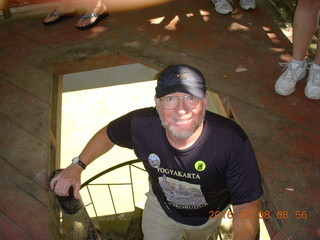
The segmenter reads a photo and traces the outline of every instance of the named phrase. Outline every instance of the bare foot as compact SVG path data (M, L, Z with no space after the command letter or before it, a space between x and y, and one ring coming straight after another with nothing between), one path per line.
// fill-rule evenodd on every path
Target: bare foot
M90 28L94 26L109 14L106 13L102 14L98 14L86 12L79 20L75 25L76 25L77 29L81 30L85 30Z
M99 14L89 13L88 12L86 13L80 18L76 24L76 27L81 28L88 26L92 24L97 20L100 15Z
M59 18L61 18L63 16L71 16L75 14L76 13L76 9L75 9L68 11L63 11L56 9L54 10L43 19L43 23L46 24L54 23L58 22Z

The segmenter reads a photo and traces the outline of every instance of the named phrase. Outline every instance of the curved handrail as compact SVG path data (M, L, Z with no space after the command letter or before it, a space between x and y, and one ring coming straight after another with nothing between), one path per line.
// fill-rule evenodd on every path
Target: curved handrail
M136 160L132 160L124 162L120 164L114 166L103 171L89 179L82 184L80 189L81 189L87 185L91 182L103 175L116 169L120 168L124 166L129 165L140 162L142 161L138 159L134 159Z
M134 189L133 188L132 183L133 185L132 178L131 167L134 167L144 171L146 171L146 170L138 166L133 165L136 163L138 163L142 161L140 159L136 159L134 160L130 160L119 164L109 168L97 174L86 181L82 184L80 189L83 189L85 186L89 194L90 202L84 206L86 207L92 204L95 215L98 216L95 206L93 198L90 192L89 187L92 185L97 185L93 183L90 183L94 181L94 180L104 175L109 173L122 167L129 166L130 178L130 183L124 183L130 185L131 185L131 189L133 198L133 204L135 205ZM114 185L113 183L109 183L107 184L97 184L100 185L107 185L109 189L110 194L113 207L115 213L117 213L116 208L111 191L110 186L110 185Z

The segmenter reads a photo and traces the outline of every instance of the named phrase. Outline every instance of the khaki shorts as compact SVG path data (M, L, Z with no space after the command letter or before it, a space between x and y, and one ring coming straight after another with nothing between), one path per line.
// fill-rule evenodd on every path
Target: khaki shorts
M194 226L182 224L168 217L160 205L156 197L150 188L149 192L146 194L147 200L145 204L145 208L143 212L142 225L142 229L144 236L144 240L180 240L184 235L184 239L191 240L207 240L215 231L219 227L221 223L222 218L215 218L209 219L205 224L198 226Z

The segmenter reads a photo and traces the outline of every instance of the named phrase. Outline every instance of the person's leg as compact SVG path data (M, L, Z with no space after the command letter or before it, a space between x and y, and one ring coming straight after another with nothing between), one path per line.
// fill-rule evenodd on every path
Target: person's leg
M144 240L181 240L183 235L184 231L175 221L168 217L161 207L157 199L151 190L147 194L147 199L143 213L142 222L142 229L144 236Z
M193 228L195 229L190 229L185 232L185 236L186 240L205 240L209 239L216 230L220 225L221 223L221 219L216 221L211 222L211 221L207 224L204 225L206 226L197 226ZM211 218L210 220L212 220Z
M314 62L310 64L309 71L309 75L307 80L307 84L305 88L305 95L309 98L315 100L319 100L320 98L320 43L319 39L320 35L320 30L318 34L318 39L316 52L314 60Z
M207 240L217 229L221 224L222 218L225 217L221 215L217 215L217 216L211 219L207 219L209 220L204 224L200 226L188 226L184 225L185 235L186 240ZM222 211L223 212L229 211L228 210L229 206Z
M298 56L304 51L306 52L309 45L310 40L318 24L320 11L320 1L312 1L312 3L306 0L300 2L302 6L299 7L300 11L298 16L301 22L303 21L300 19L307 19L307 14L311 14L309 16L312 20L309 25L301 26L309 30L305 33L309 35L304 37L295 36L296 38L308 46L296 46L293 58L297 55ZM307 80L307 84L305 88L305 95L309 98L315 100L320 100L320 44L319 40L320 34L320 30L318 33L318 39L316 52L314 62L310 64L309 71L309 75ZM308 36L310 38L308 43L307 39ZM299 29L299 26L296 28Z
M57 9L59 11L62 13L68 13L72 12L76 10L75 2L72 0L60 0Z
M317 40L318 38L317 42L317 46L316 53L314 59L314 63L320 66L320 29L318 32ZM319 11L318 20L320 16L320 9L317 11Z
M320 1L316 0L299 0L295 11L293 25L293 36L292 57L296 60L303 61L305 57L308 48L312 37L316 29L318 22L319 17Z
M292 62L283 64L287 68L284 72L278 79L275 84L275 91L279 94L285 96L289 95L295 90L295 86L297 82L305 77L307 65L305 60L305 56L310 43L312 37L316 29L318 22L319 17L320 1L312 0L299 0L294 16L293 31L292 59ZM317 54L317 62L319 57L319 54Z

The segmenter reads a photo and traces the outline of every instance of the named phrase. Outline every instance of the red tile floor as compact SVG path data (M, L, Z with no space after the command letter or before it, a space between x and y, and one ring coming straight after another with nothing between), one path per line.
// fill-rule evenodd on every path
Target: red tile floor
M102 66L106 67L118 64L116 55L119 53L156 69L160 69L172 63L185 62L200 68L207 78L209 88L226 96L237 121L247 132L254 146L262 174L271 202L271 206L282 226L278 233L271 227L277 223L266 220L272 239L294 239L299 240L320 239L320 193L319 189L320 177L320 101L313 101L306 98L303 92L305 81L299 81L295 93L285 98L274 93L273 86L282 69L277 63L290 60L291 44L280 29L281 18L268 1L257 0L257 9L250 12L243 12L235 2L235 10L232 15L224 16L217 14L209 0L178 0L167 4L133 11L113 13L95 27L87 31L78 31L73 27L77 17L66 19L63 23L47 28L40 22L46 13L36 14L31 12L0 21L0 197L0 239L50 239L48 208L47 172L51 165L50 158L50 133L51 91L53 72L56 75L79 71L84 68ZM39 3L35 1L15 1L10 1L10 8ZM279 219L286 210L290 214L288 218ZM157 25L152 19L162 19ZM301 217L302 212L307 213L307 217Z

